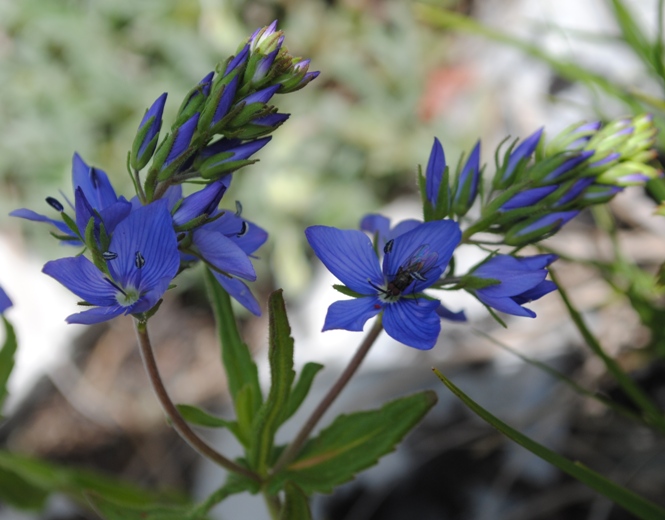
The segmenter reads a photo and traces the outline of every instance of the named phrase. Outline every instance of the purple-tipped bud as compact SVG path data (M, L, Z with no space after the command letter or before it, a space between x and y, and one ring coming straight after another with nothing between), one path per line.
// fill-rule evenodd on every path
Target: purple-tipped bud
M146 112L140 124L132 147L131 160L132 167L136 170L142 169L149 161L155 149L162 123L162 116L167 96L167 93L163 93Z
M473 204L478 192L478 186L480 179L480 141L478 141L471 152L466 162L459 175L457 183L457 189L454 197L453 204L454 212L459 216L463 216Z
M587 177L581 179L577 181L560 197L552 206L556 208L562 207L573 201L579 197L584 191L586 189L593 184L594 180L593 177Z
M290 116L290 114L279 113L276 113L265 116L256 118L252 120L252 124L269 127L276 127L284 123Z
M200 155L198 168L203 178L220 178L221 175L225 175L243 166L257 161L249 159L251 156L265 146L271 139L271 137L266 137L243 143L238 139L221 139L203 149Z
M224 77L228 76L234 70L242 68L246 63L249 56L250 50L249 44L246 44L242 49L229 63L226 68L224 73Z
M574 169L579 166L596 153L592 150L582 152L578 155L567 160L544 177L541 182L546 183L559 181Z
M439 197L444 172L446 168L446 162L444 150L439 140L435 137L431 150L425 175L426 183L426 195L427 199L434 209L436 208Z
M505 211L529 207L537 205L541 201L560 187L557 185L552 185L550 186L539 187L526 190L518 193L502 205L499 209L499 211Z
M509 184L516 171L517 166L522 162L528 161L538 145L542 136L544 129L542 127L520 143L512 152L509 157L507 164L503 170L499 184L501 187Z
M617 194L626 188L619 186L597 184L593 184L585 190L581 198L582 202L589 205L601 204L609 201Z
M262 51L262 47L265 47L269 41L276 33L277 24L277 20L274 20L270 25L256 30L250 38L249 43L250 49L252 53L259 51Z
M273 85L258 91L248 96L240 101L245 103L245 105L249 105L253 103L260 103L264 104L268 103L275 93L280 89L281 85Z
M547 214L543 216L527 219L515 225L506 233L504 242L509 245L519 246L539 241L554 234L569 221L579 214L579 210L572 210L570 211L558 212Z
M200 217L212 215L217 208L227 188L227 186L219 182L212 182L202 189L183 199L181 204L173 215L173 222L178 226L182 226Z
M172 143L166 158L161 166L161 170L163 170L177 160L183 157L189 146L196 130L199 118L199 113L196 113L185 123L174 131L172 137Z
M219 97L210 126L212 127L221 121L227 114L233 102L237 90L238 82L238 76L236 76L227 84L221 88Z

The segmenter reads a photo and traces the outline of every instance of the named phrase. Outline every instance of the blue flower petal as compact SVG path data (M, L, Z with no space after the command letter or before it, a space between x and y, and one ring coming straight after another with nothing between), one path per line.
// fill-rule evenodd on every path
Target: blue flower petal
M63 258L45 263L42 271L59 282L76 295L91 304L105 307L117 305L116 295L119 291L112 286L102 272L89 260L82 256Z
M376 290L371 284L379 286L384 284L384 278L379 266L379 262L370 240L362 231L354 230L340 230L332 227L322 226L311 226L304 231L309 243L316 255L331 273L351 289L361 294L375 294Z
M387 236L388 239L392 239L404 234L405 233L414 229L424 222L414 219L407 219L396 224L389 232Z
M86 198L94 209L99 210L104 208L116 202L118 198L110 182L106 173L99 169L88 166L79 155L75 153L72 160L72 173L73 191L76 192L77 188L81 188Z
M436 277L448 264L454 251L461 239L461 232L458 224L450 219L423 223L414 229L395 238L391 251L383 257L383 272L389 280L399 272L400 267L404 267L410 257L417 253L423 245L427 245L429 251L438 254L436 265L439 273L428 277L426 281L414 284L417 292L429 286L436 281Z
M172 220L165 200L159 200L131 212L127 218L118 224L111 239L109 250L119 256L108 262L109 269L115 281L124 287L132 286L142 293L146 293L158 285L163 278L174 278L179 268L179 257L176 238L172 225ZM146 260L140 269L136 264L137 252Z
M217 269L242 278L252 281L256 279L256 273L248 256L234 241L220 233L211 231L202 228L195 231L193 235L193 243L198 249L204 259Z
M442 304L440 304L436 309L436 313L442 318L450 321L457 322L466 322L467 320L464 310L456 312L452 311Z
M183 199L181 204L173 215L173 222L177 225L183 225L192 220L204 214L211 215L217 208L226 190L226 186L218 182L212 182L203 188Z
M483 294L478 291L477 290L476 295L481 302L492 308L508 314L526 317L536 317L536 313L522 306L511 298L494 297Z
M506 211L531 206L536 204L559 188L558 184L550 186L544 186L526 190L518 193L510 199L499 208L499 211Z
M412 299L401 298L397 302L384 306L383 324L387 333L395 340L417 349L428 350L434 347L441 329L440 319L435 309L440 305L439 301L420 298Z
M531 289L511 298L520 305L523 305L532 301L534 301L551 292L557 289L557 285L553 282L548 280L546 280Z
M239 217L230 211L225 210L224 214L220 217L202 227L206 231L218 232L229 238L248 255L250 255L260 248L266 241L268 237L268 233L263 229L252 222Z
M16 217L23 218L32 221L49 223L55 226L59 231L68 236L75 238L76 236L64 222L55 220L25 208L21 208L13 211L8 215ZM81 243L81 242L77 240L76 242L66 242L77 245Z
M522 257L516 258L521 268L529 270L543 269L558 259L558 256L554 254L541 254L526 257Z
M337 301L329 306L322 332L334 329L340 329L352 331L362 331L367 320L377 315L380 311L382 307L378 297L372 296L348 300L343 300Z
M382 250L388 240L388 236L390 229L390 219L380 214L367 214L362 219L360 223L360 229L373 235L378 234L377 244L380 251Z
M492 276L484 273L483 278L490 278L499 279L501 283L485 287L476 291L479 294L485 295L489 297L510 297L520 294L533 288L542 282L546 278L547 274L546 270L530 271L505 271L500 273L496 273Z
M240 280L234 278L230 278L214 271L211 272L223 288L235 299L242 305L256 316L261 316L261 310L257 301L246 284Z
M110 320L111 319L122 314L125 310L125 308L119 305L108 307L97 307L78 313L70 315L66 318L66 322L72 324L82 324L87 325L99 323Z
M2 287L0 287L0 314L2 314L9 308L13 305L13 304L11 300Z
M128 201L121 197L118 201L99 211L99 214L108 234L112 234L118 224L128 216L132 209L132 204Z

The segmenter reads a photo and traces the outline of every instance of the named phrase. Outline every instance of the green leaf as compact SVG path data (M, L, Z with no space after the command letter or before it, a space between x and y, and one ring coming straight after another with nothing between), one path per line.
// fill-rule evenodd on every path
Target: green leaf
M186 516L186 520L197 520L205 516L210 509L230 496L241 492L248 491L255 493L257 483L254 481L235 474L231 474L224 485L211 494L206 500L192 508Z
M293 340L290 335L291 331L281 290L277 290L271 294L269 302L269 358L271 374L271 385L267 399L259 411L254 422L249 460L252 467L261 473L266 471L272 450L275 433L286 415L290 392L295 374L293 368Z
M42 509L48 495L48 491L32 484L12 471L0 467L0 501L19 509L30 510L38 510Z
M248 433L251 426L251 419L261 406L262 396L259 383L257 367L246 344L241 340L228 293L224 290L214 277L210 270L206 268L205 277L209 296L214 312L220 339L221 355L227 377L229 388L236 410L240 429L244 434ZM238 396L243 389L244 397L243 408L251 413L242 413L239 409Z
M552 451L507 425L475 402L438 371L434 369L435 373L448 388L468 407L481 418L505 435L539 457L584 483L643 520L657 520L665 518L665 510L627 489L616 484L578 462L574 462Z
M196 520L205 518L204 514L197 516L191 515L188 507L178 506L152 505L147 505L140 507L127 506L126 504L120 504L94 493L87 493L86 496L89 503L95 511L106 520L182 520L186 519L191 520Z
M0 418L4 401L7 395L7 383L14 366L14 358L17 347L17 341L14 329L10 322L3 316L2 318L5 328L6 338L3 346L0 352Z
M238 437L239 432L237 422L224 419L213 415L193 405L179 404L175 406L184 419L190 423L199 426L211 428L227 428Z
M333 288L339 292L347 296L354 297L354 298L363 297L364 295L350 289L344 285L339 284L335 284L334 283Z
M283 482L290 481L296 484L308 495L315 492L329 493L337 486L352 479L357 473L375 464L379 458L394 450L396 446L403 438L424 416L437 401L436 394L431 391L426 391L389 402L378 410L364 411L340 416L317 436L306 443L297 459L271 481L271 488L279 489Z
M289 418L297 411L309 392L314 378L319 371L325 367L320 364L311 362L304 365L299 378L291 392L289 398L286 408L286 411L282 422L286 421Z
M285 486L285 502L280 515L280 520L312 520L311 511L310 512L308 497L299 487L289 481Z
M65 493L80 501L85 501L84 493L91 492L118 503L133 506L141 506L155 502L156 494L142 490L135 485L89 471L63 467L26 456L5 451L0 451L0 469L14 474L28 484L47 493L56 491Z

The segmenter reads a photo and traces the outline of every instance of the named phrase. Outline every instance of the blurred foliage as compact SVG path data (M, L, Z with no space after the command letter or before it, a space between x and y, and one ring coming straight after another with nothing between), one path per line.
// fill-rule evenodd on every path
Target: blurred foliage
M255 29L277 17L287 36L286 44L294 54L312 59L312 70L322 70L322 76L296 96L275 100L281 110L294 114L260 155L261 163L240 172L224 204L232 206L234 197L242 200L248 217L280 237L271 244L278 285L293 289L303 286L308 270L301 233L305 225L320 222L354 228L362 215L403 194L416 193L413 177L417 162L424 162L434 134L446 141L447 150L454 154L474 138L445 128L440 109L427 93L438 80L430 75L445 63L447 39L435 30L427 29L414 19L410 5L401 1L369 2L306 0L261 1L117 0L75 1L1 0L0 9L0 169L2 221L10 210L22 206L44 212L44 198L61 190L70 197L70 160L75 150L89 163L106 171L121 192L131 195L131 185L125 171L126 154L144 110L164 91L170 93L164 117L167 126L184 94ZM34 236L46 236L42 229L29 232Z

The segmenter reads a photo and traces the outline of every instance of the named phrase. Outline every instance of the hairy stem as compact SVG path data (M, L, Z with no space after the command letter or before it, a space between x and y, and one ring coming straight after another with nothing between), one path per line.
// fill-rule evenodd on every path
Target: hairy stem
M357 351L344 371L319 404L290 445L284 450L273 468L272 473L276 474L289 464L298 454L310 434L324 414L335 400L357 370L369 351L371 347L383 329L381 317L379 317L359 347Z
M241 474L256 481L260 481L260 477L253 472L235 463L218 452L208 444L193 431L183 418L170 398L159 373L147 329L146 322L135 319L135 325L142 359L146 371L156 395L163 409L177 433L194 449L202 455L230 471L236 473Z

